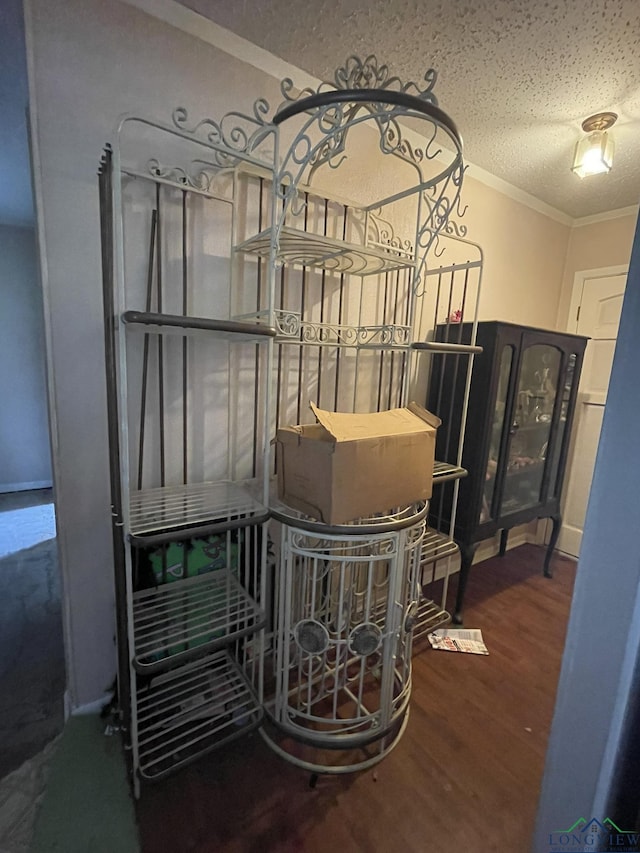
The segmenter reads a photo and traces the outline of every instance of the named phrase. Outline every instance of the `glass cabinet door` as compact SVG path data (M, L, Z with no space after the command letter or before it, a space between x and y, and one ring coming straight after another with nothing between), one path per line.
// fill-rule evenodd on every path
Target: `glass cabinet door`
M506 413L506 407L509 384L514 356L514 347L510 345L505 345L501 354L497 392L493 417L491 428L489 450L479 522L481 524L493 518L492 505L496 483L496 478Z
M534 506L542 500L541 492L561 363L561 351L556 347L546 344L536 344L526 347L523 352L514 405L514 416L511 428L511 437L502 493L500 514L505 515Z
M577 357L576 353L569 353L562 392L560 414L554 446L552 452L552 459L550 464L549 489L549 497L559 497L560 487L562 478L558 476L560 459L563 449L569 411L569 406L574 384Z

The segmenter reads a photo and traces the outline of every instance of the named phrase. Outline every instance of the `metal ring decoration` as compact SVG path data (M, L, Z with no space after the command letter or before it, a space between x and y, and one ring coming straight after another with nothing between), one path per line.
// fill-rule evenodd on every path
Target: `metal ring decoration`
M399 106L426 116L444 127L462 149L462 138L454 122L442 109L416 96L401 91L372 89L346 89L332 91L320 92L285 106L273 118L273 124L277 126L291 117L315 108L322 107L336 103L372 103L387 104L391 106Z
M348 640L348 647L351 652L362 657L366 657L376 652L382 643L382 633L379 627L373 623L368 622L357 626L351 631Z
M404 529L420 522L427 516L429 508L429 500L421 504L411 505L406 509L410 510L412 506L420 507L410 515L392 519L386 518L377 523L373 520L350 524L337 524L331 525L306 518L299 517L294 510L281 503L272 507L270 511L271 517L290 527L326 535L337 535L346 534L350 536L361 536L390 533Z
M320 622L310 619L299 621L294 629L294 635L296 643L302 652L309 655L319 655L325 652L329 646L329 635L327 629Z

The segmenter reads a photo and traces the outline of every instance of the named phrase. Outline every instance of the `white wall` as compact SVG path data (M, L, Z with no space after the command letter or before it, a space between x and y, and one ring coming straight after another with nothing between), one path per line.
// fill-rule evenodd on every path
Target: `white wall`
M51 485L51 469L48 418L46 395L44 329L41 291L37 267L35 234L32 228L0 225L0 366L0 492L34 488L43 488Z

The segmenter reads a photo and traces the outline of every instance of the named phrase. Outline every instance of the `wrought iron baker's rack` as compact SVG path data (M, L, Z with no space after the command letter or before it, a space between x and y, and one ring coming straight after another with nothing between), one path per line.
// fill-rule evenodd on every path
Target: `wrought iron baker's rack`
M386 508L379 516L332 528L280 504L274 494L271 440L278 426L309 420L308 399L325 409L375 411L425 399L431 355L450 357L469 383L476 344L463 344L458 333L463 319L476 321L483 255L458 222L464 165L459 131L434 98L435 71L426 72L423 87L401 82L373 57L349 59L330 84L296 92L291 80L282 81L283 103L275 112L260 98L249 115L238 113L192 123L186 108L175 109L170 124L128 115L121 120L100 168L101 212L121 717L131 748L135 790L256 727L281 755L315 772L343 772L372 765L395 746L407 722L413 641L447 621L446 600L450 562L457 552L451 528L439 530L437 494L429 505ZM189 554L195 541L221 554L221 564L200 575L189 575ZM434 483L461 479L462 428L456 464L435 463ZM170 549L181 549L180 578L171 581ZM366 161L365 180L343 181L340 176ZM449 326L444 341L434 341L433 329L444 320ZM152 580L142 572L148 561L156 561Z

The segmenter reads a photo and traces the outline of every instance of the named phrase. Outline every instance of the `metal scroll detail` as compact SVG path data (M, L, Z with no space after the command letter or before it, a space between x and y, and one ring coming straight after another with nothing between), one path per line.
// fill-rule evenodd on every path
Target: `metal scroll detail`
M401 256L413 259L415 248L411 240L405 239L395 234L393 226L390 222L382 217L380 207L375 210L370 210L366 220L366 246L376 246L396 253Z
M321 84L317 90L307 87L294 94L294 83L289 77L281 80L281 93L287 102L296 101L322 91L357 89L368 89L391 90L412 94L435 105L439 103L433 91L437 78L437 72L432 68L428 69L423 78L426 85L422 88L413 82L403 83L399 77L390 75L388 66L380 63L376 56L371 54L363 60L355 55L349 56L344 65L335 70L333 83L326 82Z
M338 346L361 347L373 346L377 348L401 348L408 347L411 341L412 326L393 324L358 326L313 322L302 319L299 312L274 310L274 322L277 334L276 338L279 343L292 342L322 346ZM239 321L262 323L267 322L268 315L265 311L258 314L246 314L233 318Z
M240 159L239 155L252 155L269 135L273 133L273 126L268 118L270 107L265 98L259 98L253 104L253 116L233 110L219 120L204 118L194 124L190 124L187 109L179 106L172 112L173 125L185 134L201 140L213 149L212 158L215 165L219 167L227 167L236 165ZM266 159L263 155L260 159Z
M213 193L216 179L220 179L222 174L221 170L211 165L195 160L191 162L189 169L176 165L164 165L156 158L151 158L147 163L147 171L152 177L162 179L167 182L178 184L189 189L194 189L204 193Z

